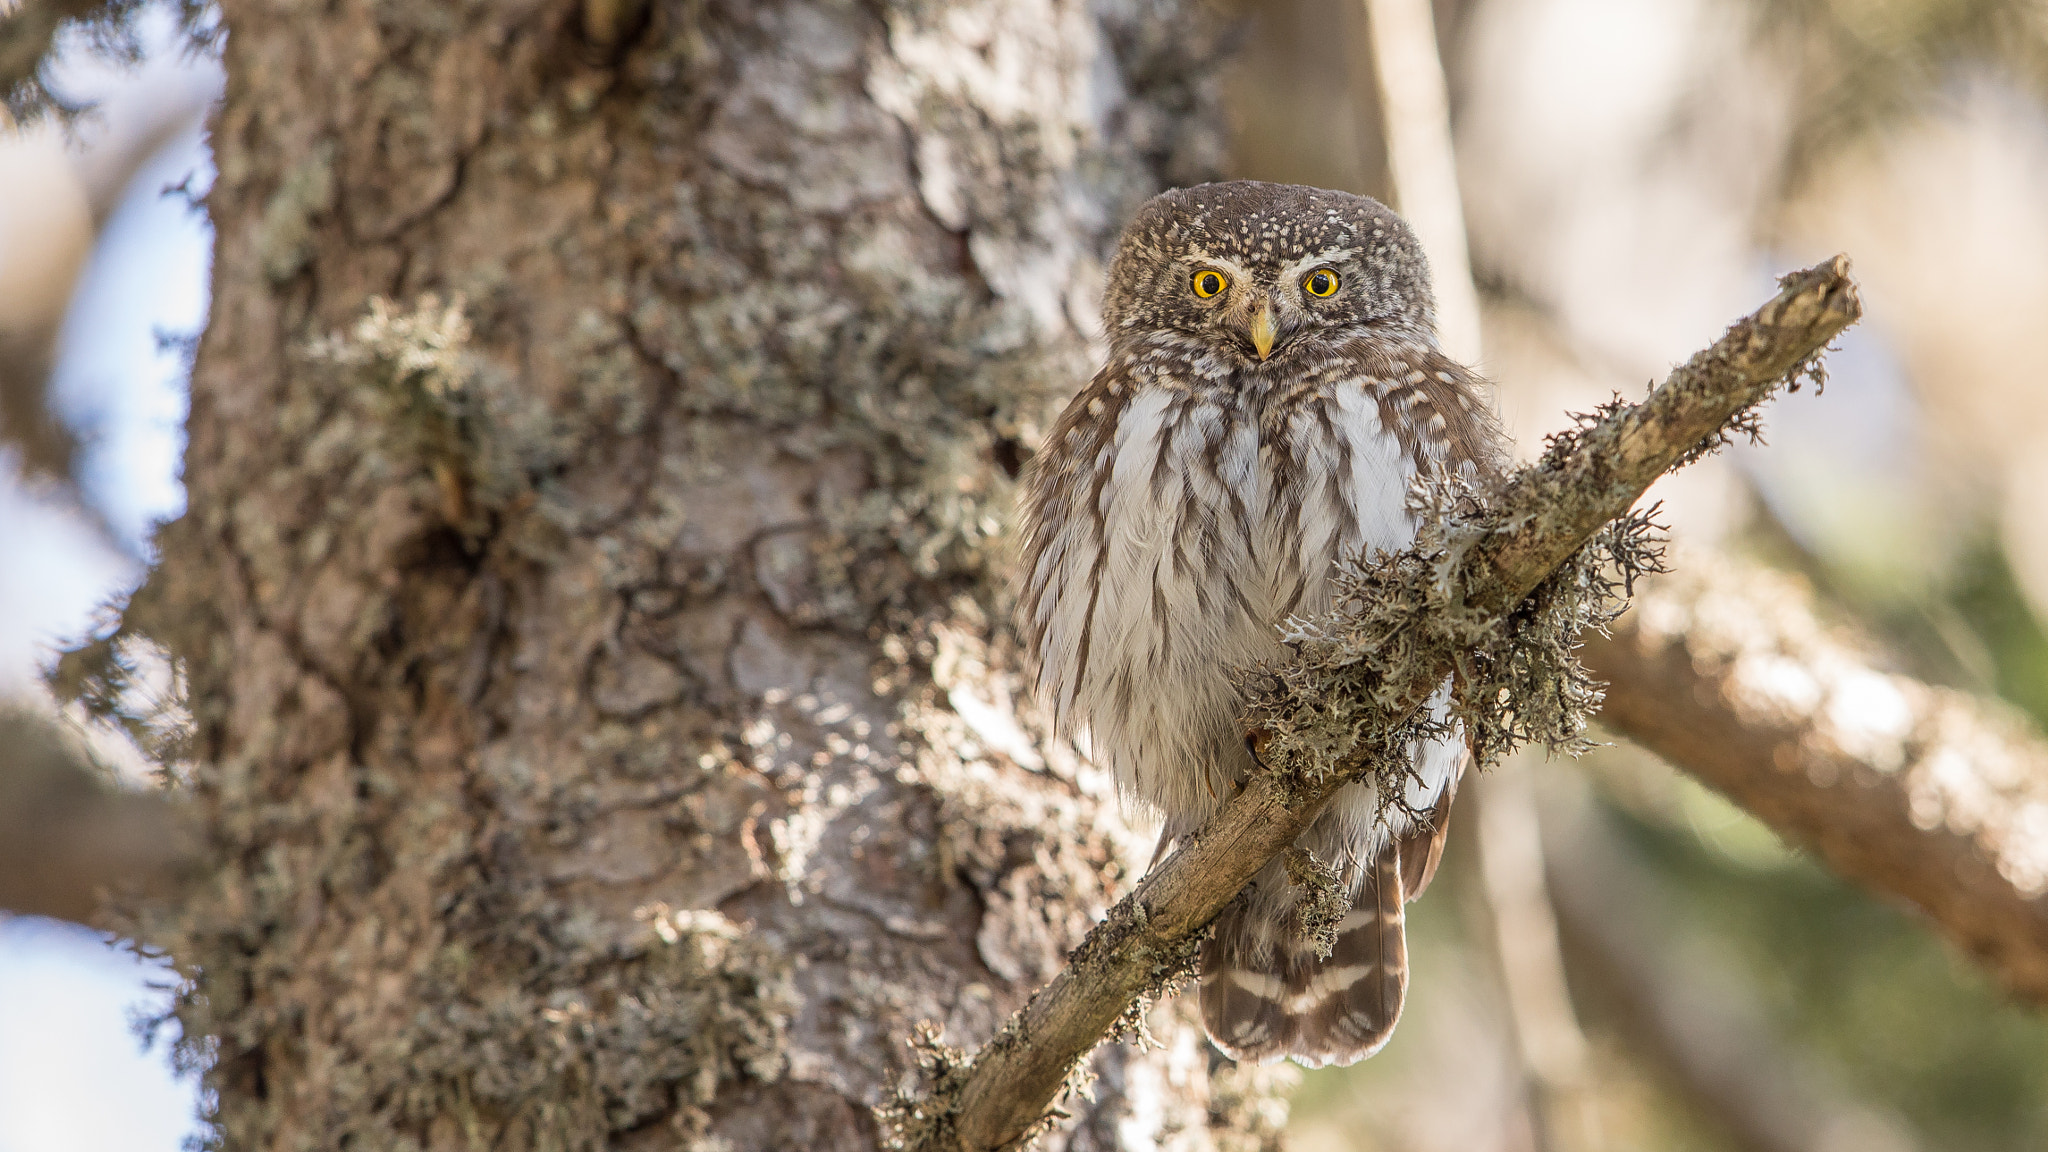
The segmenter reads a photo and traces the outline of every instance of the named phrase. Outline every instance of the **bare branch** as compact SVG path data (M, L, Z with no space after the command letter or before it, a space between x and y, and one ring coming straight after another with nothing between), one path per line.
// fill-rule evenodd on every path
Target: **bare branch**
M1429 601L1455 606L1454 622L1420 614L1370 662L1379 687L1353 713L1351 739L1319 758L1277 736L1264 745L1275 770L1255 776L1212 822L1154 869L1071 954L1069 965L931 1098L897 1101L889 1110L905 1143L990 1150L1014 1145L1050 1124L1047 1109L1080 1060L1146 995L1157 995L1187 973L1204 929L1263 865L1294 841L1339 786L1398 757L1400 734L1450 673L1460 648L1484 640L1472 630L1484 620L1498 624L1611 520L1624 515L1656 477L1719 442L1726 425L1812 363L1823 347L1861 314L1844 257L1785 278L1780 294L1682 367L1640 405L1614 405L1586 427L1555 441L1543 460L1511 479L1490 511L1448 527L1438 524L1421 544L1381 568L1431 582ZM1269 725L1294 713L1290 699L1262 700L1254 711Z
M1983 962L2017 997L2048 1005L2048 743L2005 710L1968 695L1877 670L1864 652L1816 622L1802 587L1787 578L1704 557L1687 557L1684 575L1654 582L1609 638L1586 646L1587 662L1611 683L1601 720L1610 727L1717 789L1792 842L1812 851L1839 875L1919 908L1953 942Z

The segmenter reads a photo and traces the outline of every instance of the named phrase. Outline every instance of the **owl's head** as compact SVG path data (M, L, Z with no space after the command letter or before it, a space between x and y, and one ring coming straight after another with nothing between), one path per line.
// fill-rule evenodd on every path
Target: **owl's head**
M1434 340L1434 311L1427 264L1414 234L1394 212L1372 198L1302 186L1237 180L1168 191L1146 202L1125 230L1110 269L1104 300L1105 333L1113 345L1164 332L1188 338L1242 366L1296 361L1302 354L1365 336Z

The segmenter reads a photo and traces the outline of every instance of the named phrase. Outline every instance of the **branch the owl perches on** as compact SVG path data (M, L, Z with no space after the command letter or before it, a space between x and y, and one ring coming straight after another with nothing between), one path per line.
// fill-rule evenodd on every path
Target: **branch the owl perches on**
M1344 782L1394 763L1424 703L1454 671L1469 680L1460 711L1482 744L1573 739L1572 725L1589 703L1564 654L1531 620L1548 619L1548 633L1599 622L1604 594L1588 546L1598 543L1627 571L1639 567L1642 520L1630 511L1651 482L1755 426L1754 407L1779 389L1818 375L1820 353L1862 313L1845 256L1783 278L1778 295L1676 370L1641 403L1610 405L1551 443L1542 460L1513 474L1483 507L1443 507L1412 549L1351 575L1399 591L1403 618L1362 620L1338 610L1300 629L1304 659L1277 670L1248 718L1272 766L1141 880L1070 955L1068 965L971 1058L944 1048L944 1072L923 1097L898 1096L878 1110L894 1148L989 1150L1021 1146L1060 1118L1054 1101L1089 1052L1145 1001L1170 990L1189 970L1205 928L1266 863L1288 847Z

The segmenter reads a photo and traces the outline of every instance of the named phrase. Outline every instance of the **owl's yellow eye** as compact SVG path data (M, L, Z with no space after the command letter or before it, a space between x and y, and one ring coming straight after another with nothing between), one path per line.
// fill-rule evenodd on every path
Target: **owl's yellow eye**
M1227 279L1220 273L1211 269L1205 269L1195 273L1192 279L1192 289L1197 296L1204 299L1213 298L1224 290L1227 285Z
M1340 284L1339 277L1333 272L1327 269L1318 269L1307 276L1303 282L1304 290L1314 297L1329 297L1336 292Z

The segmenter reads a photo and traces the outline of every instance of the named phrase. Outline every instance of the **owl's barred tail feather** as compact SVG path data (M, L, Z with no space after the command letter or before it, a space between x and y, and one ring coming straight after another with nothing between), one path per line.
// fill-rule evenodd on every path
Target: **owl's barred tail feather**
M1401 1013L1408 979L1405 943L1403 869L1415 873L1406 886L1418 893L1436 864L1431 844L1440 851L1440 834L1386 845L1360 890L1351 911L1341 922L1330 957L1319 961L1304 940L1290 934L1267 948L1257 946L1261 935L1270 939L1270 928L1252 921L1243 903L1226 912L1203 953L1199 995L1203 1022L1212 1041L1236 1060L1266 1064L1289 1056L1304 1066L1349 1065L1374 1054L1389 1040Z

